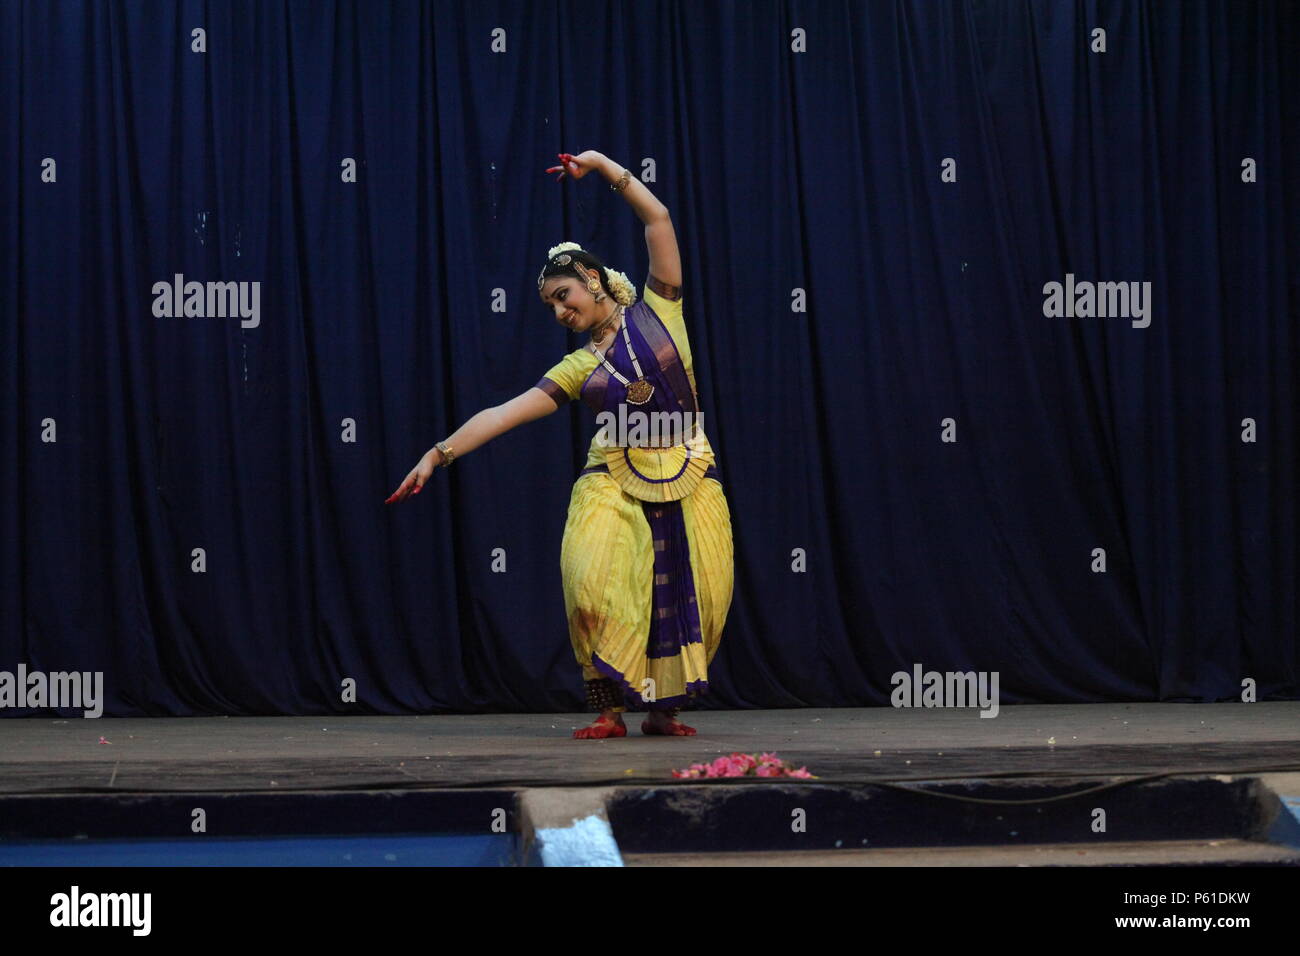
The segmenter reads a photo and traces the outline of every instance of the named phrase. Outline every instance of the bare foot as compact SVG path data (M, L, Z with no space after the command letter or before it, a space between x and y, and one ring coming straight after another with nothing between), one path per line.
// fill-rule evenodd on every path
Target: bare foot
M692 736L697 734L695 728L686 725L663 711L651 711L650 718L642 723L641 728L644 735Z
M574 730L573 737L579 739L602 739L610 737L625 737L628 733L620 712L604 712L588 727Z

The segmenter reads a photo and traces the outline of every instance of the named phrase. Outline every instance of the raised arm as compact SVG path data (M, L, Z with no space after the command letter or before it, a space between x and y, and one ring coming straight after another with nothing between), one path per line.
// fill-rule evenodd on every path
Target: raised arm
M645 235L649 256L651 289L669 299L680 298L682 281L680 254L669 210L635 175L629 175L627 182L619 191L645 225ZM622 180L625 167L598 151L588 150L576 156L565 153L559 154L562 165L551 168L548 172L560 170L578 180L595 169L611 184L616 184Z
M538 419L555 411L558 407L555 401L541 389L533 387L501 405L489 407L478 412L444 440L457 459L519 425ZM443 464L441 451L435 446L426 453L385 503L399 502L420 491L438 465Z
M650 283L653 290L669 299L679 298L682 279L680 255L674 228L668 208L635 176L631 176L620 192L645 225L645 237L649 258ZM615 184L622 176L624 167L605 156L599 169L606 180Z
M680 255L672 221L666 213L663 218L647 224L645 228L645 236L649 254L649 273L648 284L653 291L669 300L680 299L682 292L682 280Z

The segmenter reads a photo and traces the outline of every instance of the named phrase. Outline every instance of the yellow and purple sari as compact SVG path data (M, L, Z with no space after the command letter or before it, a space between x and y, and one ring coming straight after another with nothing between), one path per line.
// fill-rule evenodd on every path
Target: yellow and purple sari
M675 708L708 690L707 670L719 644L733 594L733 546L730 516L715 455L696 416L692 433L659 450L603 444L600 430L593 438L587 460L573 487L562 545L561 568L570 639L585 679L609 678L622 688L626 699L654 708ZM590 349L574 350L536 384L559 404L579 398L596 413L673 412L700 414L680 295L671 299L655 291L653 279L645 285L642 299L626 309L624 326L604 357L629 383L638 378L626 341L638 360L643 377L655 387L648 403L627 404L627 388Z

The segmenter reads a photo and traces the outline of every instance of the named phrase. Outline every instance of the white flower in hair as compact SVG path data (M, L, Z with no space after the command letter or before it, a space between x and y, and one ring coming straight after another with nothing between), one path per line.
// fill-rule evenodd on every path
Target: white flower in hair
M630 307L637 299L635 288L628 278L624 273L605 267L610 291L616 301L625 307Z
M547 256L548 260L554 257L560 253L567 250L572 250L583 251L579 243L568 241L570 242L563 242L553 247L548 251Z

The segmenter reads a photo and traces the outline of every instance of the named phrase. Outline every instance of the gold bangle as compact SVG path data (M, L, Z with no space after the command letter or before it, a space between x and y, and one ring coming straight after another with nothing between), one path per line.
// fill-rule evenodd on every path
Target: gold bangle
M456 457L451 447L443 441L439 441L434 444L443 456L442 467L449 467Z
M611 190L621 192L626 186L630 180L631 176L629 169L624 168L623 172L618 181L610 185Z

